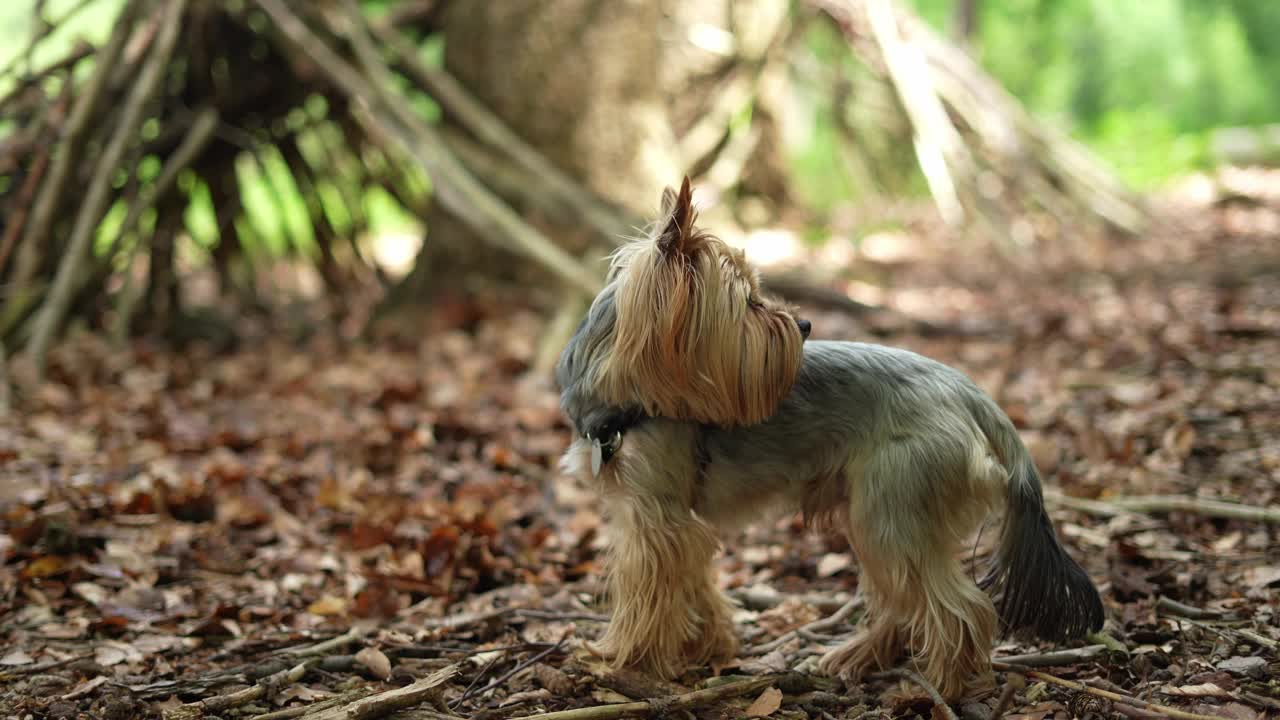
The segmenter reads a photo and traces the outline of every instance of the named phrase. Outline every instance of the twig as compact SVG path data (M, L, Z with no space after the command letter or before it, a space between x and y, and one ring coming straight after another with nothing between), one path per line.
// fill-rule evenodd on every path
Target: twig
M41 143L36 149L27 176L19 190L14 202L15 209L11 217L7 219L7 223L3 237L0 241L0 271L2 271L13 248L21 232L25 227L31 203L39 187L49 163L50 143ZM67 88L72 84L68 81Z
M948 720L959 720L954 711L932 684L915 670L907 668L900 668L873 674L878 678L898 678L911 681L925 690L942 714Z
M505 650L496 654L483 665L480 670L464 689L463 694L464 699L470 694L475 686L506 654ZM455 705L462 700L460 699L451 705Z
M331 651L342 648L351 643L360 640L368 631L360 626L354 626L344 633L340 635L318 643L300 648L281 650L282 654L294 657L314 657L326 654Z
M10 681L20 677L42 673L93 657L93 653L89 652L70 656L62 659L11 668L0 673L0 682Z
M61 16L55 20L47 20L44 16L43 7L39 7L34 13L37 30L32 36L23 50L14 55L13 59L0 71L0 77L5 77L13 74L25 58L27 66L26 70L28 75L34 72L31 59L34 48L57 29L67 23L76 15L95 0L80 0L75 5L63 12Z
M43 80L65 71L72 71L82 61L96 54L94 46L84 40L80 40L69 53L61 59L46 66L36 73L22 77L0 100L0 116L5 115L11 110L10 105L18 104L19 108L24 107L21 103L27 96L27 92Z
M1022 690L1025 686L1025 677L1019 673L1009 673L1006 683L998 700L997 704L991 714L991 718L998 720L1003 717L1017 691Z
M1133 513L1148 514L1179 512L1209 517L1272 523L1280 523L1280 507L1258 507L1191 496L1161 495L1116 497L1105 500L1092 500L1067 496L1057 492L1045 491L1047 501L1062 507L1094 515L1105 516L1115 516Z
M830 616L814 621L794 630L788 632L769 642L754 646L746 650L743 654L750 656L764 655L775 650L804 633L813 633L827 630L845 621L855 610L863 605L863 599L861 595L857 595L848 601Z
M970 159L960 135L951 122L933 87L928 65L919 49L905 42L900 35L893 7L888 0L868 0L865 7L872 32L903 106L915 129L915 144L920 166L943 219L950 225L957 226L964 220L964 210L960 200L954 175L958 169L967 177L970 170Z
M175 183L180 172L192 164L212 139L220 119L218 111L212 107L206 107L197 114L186 134L173 154L169 156L155 182L140 191L125 217L113 247L119 247L124 236L131 232L144 211L166 195Z
M372 691L365 686L346 693L308 705L303 705L258 715L251 716L249 720L288 720L321 710L341 705L346 705L369 695Z
M509 671L480 689L476 690L469 688L455 701L451 705L456 707L471 697L481 695L499 686L524 669L536 663L562 648L564 643L572 633L572 628L569 628L553 646L546 648L523 661L519 663Z
M730 591L730 596L749 610L765 610L775 607L792 598L815 607L820 611L831 613L839 611L848 601L847 597L842 594L811 593L800 595L792 595L781 593L768 586L753 586Z
M339 56L280 0L254 0L298 52L302 53L341 90L367 106L369 119L386 136L398 139L426 171L443 206L483 237L498 242L540 264L563 281L593 295L601 283L596 276L539 231L523 221L516 213L474 178L449 151L437 132L423 121L405 102L391 94L387 80L389 74L366 35L359 29L362 24L358 9L346 3L349 27L345 33L372 77L364 77ZM379 108L391 112L396 122L390 124L378 114Z
M109 81L130 36L141 0L129 0L118 16L115 27L105 47L95 55L94 68L63 129L61 142L23 232L13 283L20 287L25 287L33 276L55 213L61 204L68 178L73 170L82 162L80 151Z
M441 686L456 676L459 669L457 665L450 665L404 687L366 697L344 706L335 707L307 716L315 720L365 720L389 714L395 711L406 709L430 700L438 700Z
M187 0L176 0L167 5L167 12L156 44L146 62L125 104L115 133L101 154L90 185L77 215L66 255L60 264L48 296L42 304L35 319L29 350L38 380L42 378L49 345L68 308L81 267L88 255L94 231L105 208L115 171L142 123L146 105L157 90L182 27L181 21Z
M316 660L308 660L283 671L268 676L252 686L229 694L216 696L192 703L188 703L163 713L164 720L193 720L209 714L215 714L228 709L242 706L276 693L283 687L299 681Z
M1162 713L1169 717L1184 720L1231 720L1220 716L1210 716L1192 713L1102 689L1063 679L1041 671L1013 668L1009 664L1000 662L993 662L993 667L998 670L1005 670L1016 669L1024 672L1027 676L1074 690L1105 698L1119 703Z
M997 657L993 661L1023 667L1039 667L1062 666L1093 661L1104 654L1108 649L1106 645L1099 644L1079 648L1038 653Z
M1157 599L1156 608L1172 615L1197 620L1209 620L1223 618L1224 612L1195 607L1162 596Z
M609 616L597 613L577 612L564 612L531 608L518 608L514 612L522 617L528 618L566 621L609 622Z
M520 717L513 720L611 720L615 718L648 716L652 714L662 717L672 716L675 712L695 708L752 693L773 685L779 680L779 676L766 676L744 681L724 684L679 695L633 702L581 708Z

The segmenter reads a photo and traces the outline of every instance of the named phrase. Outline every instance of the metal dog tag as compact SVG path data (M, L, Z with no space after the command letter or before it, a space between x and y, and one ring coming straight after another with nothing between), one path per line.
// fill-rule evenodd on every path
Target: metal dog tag
M600 438L593 439L591 454L591 468L593 477L598 477L603 461L603 451Z
M620 448L622 441L622 431L616 431L607 440L603 441L599 438L592 438L592 453L591 462L593 477L598 477L601 467L612 459L614 455Z

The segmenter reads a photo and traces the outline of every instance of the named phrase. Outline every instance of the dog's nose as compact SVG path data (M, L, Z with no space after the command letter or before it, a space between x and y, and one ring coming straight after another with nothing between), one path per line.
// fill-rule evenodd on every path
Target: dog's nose
M811 330L811 325L810 321L803 319L799 319L796 321L803 338L807 339Z

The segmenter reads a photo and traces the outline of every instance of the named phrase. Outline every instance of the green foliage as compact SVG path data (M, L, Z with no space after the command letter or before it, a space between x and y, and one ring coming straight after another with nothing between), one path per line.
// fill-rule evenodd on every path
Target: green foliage
M1177 175L1209 166L1208 137L1215 128L1280 123L1280 0L1140 0L975 0L979 11L977 33L969 43L979 63L1037 116L1062 128L1092 148L1127 181L1140 188L1153 187ZM810 108L809 135L792 151L798 193L813 208L826 209L846 198L877 189L895 193L923 191L922 184L895 177L903 156L892 157L893 149L909 148L909 138L889 136L887 149L865 133L857 133L880 189L855 178L843 154L848 144L832 123L833 105L825 79L806 70L800 81L819 85L806 101ZM842 41L818 22L805 38L805 61L829 71L855 76L862 72ZM906 0L936 30L949 35L956 0ZM854 94L853 113L863 113L868 98ZM862 129L875 123L864 116Z
M1207 163L1204 149L1208 132L1218 127L1280 122L1280 4L1273 0L1230 0L1222 3L1199 0L1143 0L1139 2L1114 2L1110 0L979 0L979 31L972 44L983 66L1035 112L1061 124L1111 161L1129 181L1146 186ZM915 7L935 28L947 32L953 0L912 0Z

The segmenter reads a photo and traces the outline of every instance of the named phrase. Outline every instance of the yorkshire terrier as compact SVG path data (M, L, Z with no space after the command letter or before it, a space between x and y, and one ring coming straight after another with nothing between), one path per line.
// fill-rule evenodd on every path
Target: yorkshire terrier
M1085 571L1065 553L1045 511L1038 471L1009 418L962 373L909 351L855 342L806 342L811 324L762 294L757 272L740 251L697 228L688 178L679 191L664 190L660 218L647 237L626 243L612 258L606 283L556 365L561 404L578 434L562 464L598 489L605 505L608 543L606 570L612 617L596 648L616 664L672 678L689 665L731 659L738 650L729 601L718 587L712 563L720 534L775 511L801 511L808 523L827 523L845 533L859 562L867 611L852 639L821 657L819 670L852 683L912 652L922 674L950 701L991 682L990 651L997 632L1029 631L1046 640L1073 639L1102 627L1103 603ZM990 512L1002 510L1006 516L993 566L977 584L960 563L962 548Z

